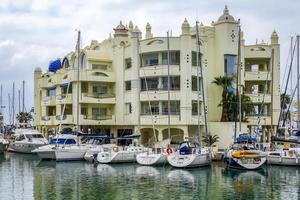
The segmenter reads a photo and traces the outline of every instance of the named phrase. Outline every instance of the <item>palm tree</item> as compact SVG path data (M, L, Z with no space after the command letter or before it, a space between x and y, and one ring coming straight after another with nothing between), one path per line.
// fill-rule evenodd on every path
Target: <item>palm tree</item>
M283 110L287 109L289 103L290 105L291 101L290 95L286 94L281 94L280 99L281 97L281 101L282 109L285 109Z
M220 141L218 140L220 139L218 135L213 135L209 134L208 137L208 141L207 139L208 144L206 145L211 146L215 143ZM206 142L206 138L207 137L203 136L203 140L201 141Z
M19 112L21 113L17 114L16 118L19 122L20 123L28 123L32 120L32 116L31 113L27 112Z
M250 97L246 95L242 94L241 97L241 121L246 121L245 116L246 113L253 113L254 109L254 107L253 102L252 102ZM238 102L237 100L239 99L237 97L234 93L232 96L231 94L230 100L229 117L230 121L234 121L235 119L235 112L236 106ZM239 119L239 116L237 116L237 119Z
M212 83L213 83L221 87L222 87L223 91L222 92L222 100L219 106L222 106L222 111L221 122L226 122L230 120L229 117L228 113L229 107L230 95L233 93L230 91L232 88L232 82L233 78L231 77L225 76L221 76L219 77L215 77L215 78Z

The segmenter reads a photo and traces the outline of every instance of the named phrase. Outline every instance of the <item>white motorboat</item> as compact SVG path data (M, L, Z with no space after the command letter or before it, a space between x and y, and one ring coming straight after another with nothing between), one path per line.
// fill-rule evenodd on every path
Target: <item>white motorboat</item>
M8 141L4 139L2 135L0 135L0 153L4 153L2 152L6 151L7 147L8 147L9 143Z
M148 149L140 145L119 146L118 146L114 144L111 144L107 146L102 148L100 152L98 153L97 157L97 161L100 163L125 163L129 163L136 162L136 156L140 153L148 151L146 150Z
M100 145L97 145L87 150L84 156L84 159L89 162L93 162L97 161L97 157L98 153L102 151L103 149L104 148L108 148L112 145L110 144L104 144Z
M50 144L39 148L32 152L37 153L40 158L44 160L68 161L79 160L84 160L84 156L87 151L95 146L94 142L94 138L86 139L84 143L80 143L80 139L76 135L70 134L61 134L56 137L50 141Z
M173 152L170 153L167 157L168 163L172 166L178 168L185 168L196 167L207 166L211 164L211 154L208 148L204 147L200 147L199 143L195 142L192 142L186 141L181 143L177 151Z
M136 161L137 159L138 164L143 165L163 165L168 163L167 161L167 157L168 153L163 149L165 148L153 148L155 149L150 149L150 151L145 152L141 153L136 156Z
M48 141L44 138L42 134L36 130L30 129L16 129L15 132L14 137L14 141L10 143L8 147L8 151L23 153L32 153L33 150L42 146L44 146L48 144Z
M286 150L281 149L275 151L271 151L267 153L267 164L271 165L275 165L292 166L300 166L300 148L290 148Z
M239 138L236 139L236 143L224 154L224 161L227 167L232 168L242 169L249 170L253 170L260 169L266 162L266 153L259 150L255 148L254 142L256 141L256 138L251 138L246 135L248 134L241 134Z

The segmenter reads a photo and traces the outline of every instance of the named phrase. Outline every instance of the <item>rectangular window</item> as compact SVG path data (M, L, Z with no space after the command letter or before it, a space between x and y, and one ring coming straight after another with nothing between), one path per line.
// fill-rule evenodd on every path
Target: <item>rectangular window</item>
M92 69L95 70L107 70L108 66L104 64L92 64Z
M132 107L131 103L125 103L125 114L131 114L132 112Z
M170 101L170 114L173 115L179 115L180 113L180 101ZM164 115L168 115L168 101L162 101L162 114Z
M170 51L170 60L169 64L172 65L179 65L180 63L180 51ZM162 63L163 65L167 65L168 63L168 52L162 52Z
M85 107L81 107L81 115L87 115L87 108Z
M198 109L198 105L197 101L192 101L192 115L197 115L198 114L198 110L196 109ZM201 114L201 101L200 103L200 116Z
M197 76L192 76L192 91L197 91ZM199 90L201 93L201 77L199 77Z
M153 116L154 115L158 115L159 113L159 102L157 101L151 101L149 106L149 102L141 102L141 114L144 115L150 115L152 111Z
M108 92L108 86L104 84L94 84L92 88L93 88L93 93L100 94L107 94Z
M131 89L131 81L125 81L125 89L126 91L130 91Z
M170 76L170 90L180 90L180 76ZM164 90L168 90L168 77L162 77L162 89Z
M145 54L142 56L144 65L142 66L149 66L158 65L158 53L148 53L150 54Z
M159 81L158 77L154 77L156 78L142 78L141 81L141 91L154 90L158 90Z
M125 69L128 69L132 67L132 59L130 58L126 58L125 61Z
M224 67L225 73L226 75L231 77L232 76L235 74L235 60L236 56L234 55L224 55Z
M200 54L201 56L200 52L198 55L198 63L197 62L197 52L193 51L192 54L192 66L199 66L199 64L197 64L200 62Z
M47 90L47 96L56 96L56 89L55 88L53 89Z
M47 106L46 113L47 116L55 116L56 114L56 106Z
M97 120L105 119L107 115L107 108L102 108L96 107L98 108L92 108L92 119Z

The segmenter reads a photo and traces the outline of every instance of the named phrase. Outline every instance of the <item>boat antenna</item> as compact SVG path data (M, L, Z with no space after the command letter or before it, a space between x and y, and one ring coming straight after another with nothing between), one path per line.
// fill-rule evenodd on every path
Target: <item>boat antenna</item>
M205 98L205 94L203 77L202 58L201 52L200 45L201 47L200 38L198 24L200 22L196 21L196 29L197 47L197 57L196 55L197 61L197 93L198 91L197 100L197 106L198 124L198 138L201 148L201 136L202 136L200 128L200 80L201 82L201 92L203 100L204 113L205 131L206 144L208 145L208 135L207 116L207 108Z

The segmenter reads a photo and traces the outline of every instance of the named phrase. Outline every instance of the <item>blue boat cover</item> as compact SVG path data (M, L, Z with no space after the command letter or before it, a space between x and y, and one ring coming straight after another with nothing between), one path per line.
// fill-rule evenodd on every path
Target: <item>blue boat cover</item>
M49 67L49 71L51 72L55 72L59 69L63 67L62 66L60 59L56 59L58 60L53 60L55 61L50 62Z

